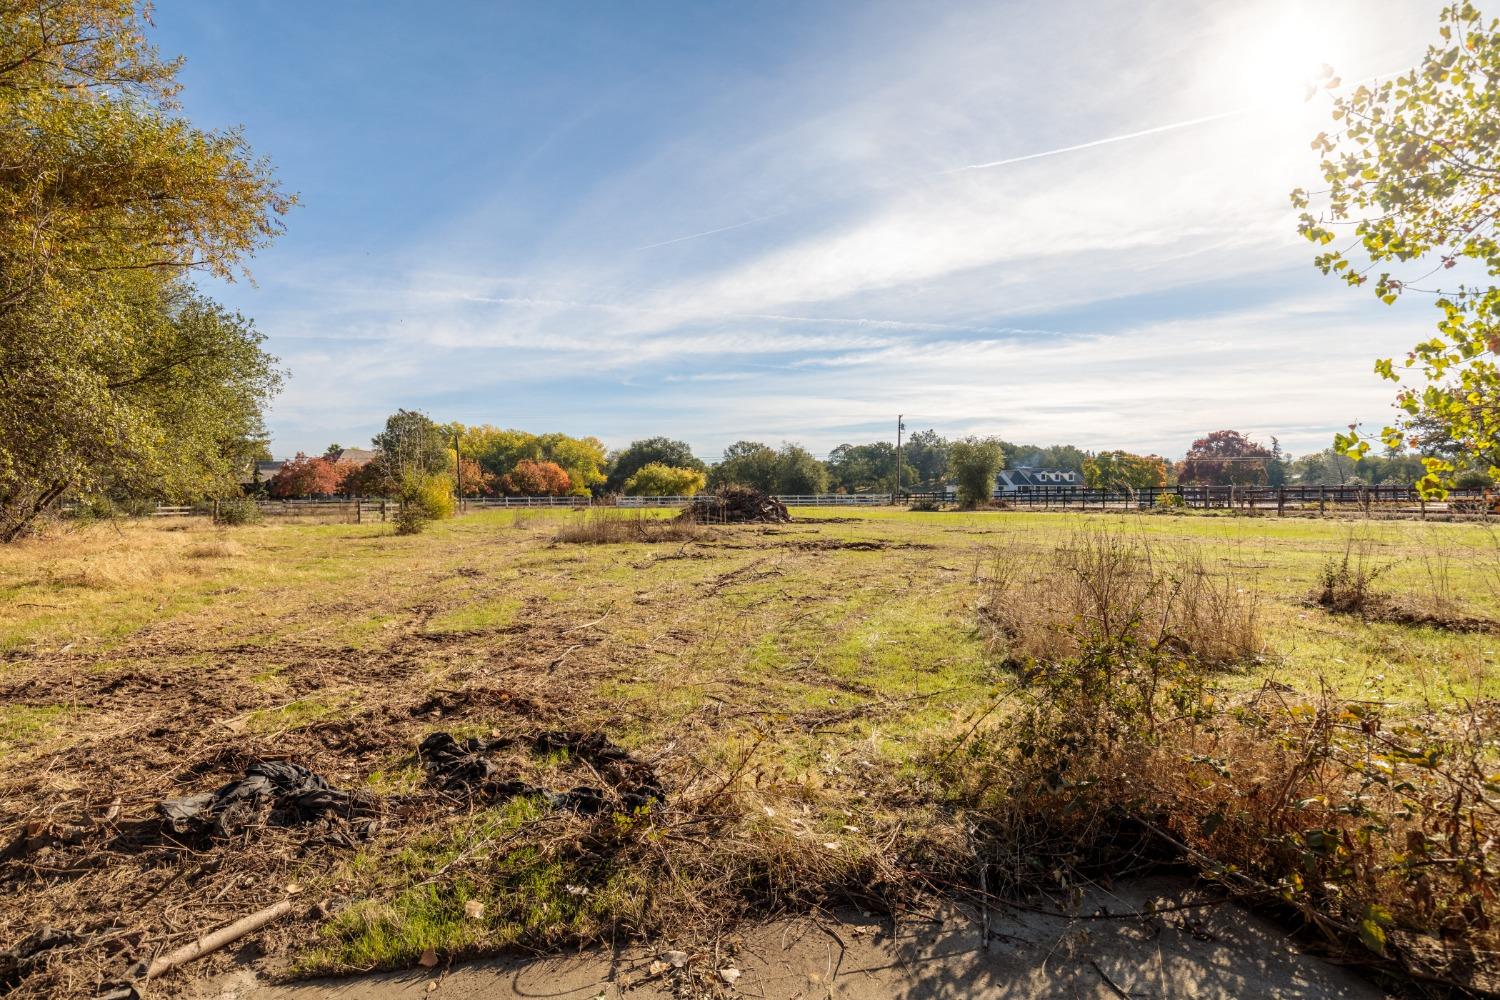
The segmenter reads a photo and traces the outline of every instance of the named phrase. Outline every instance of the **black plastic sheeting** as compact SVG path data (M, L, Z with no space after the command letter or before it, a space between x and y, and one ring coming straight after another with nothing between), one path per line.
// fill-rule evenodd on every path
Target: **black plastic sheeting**
M203 833L227 835L252 825L291 826L331 816L348 819L373 816L378 810L378 800L367 794L336 789L320 776L304 767L287 761L257 761L246 768L245 776L210 793L202 793L161 802L157 809L166 826L178 833Z
M616 808L608 790L597 786L581 785L560 793L506 777L490 753L515 746L519 741L511 738L458 740L447 732L436 732L425 738L417 752L430 781L444 790L493 801L529 796L539 797L551 806L591 816ZM591 764L600 774L610 780L621 811L632 811L666 803L666 793L653 769L598 733L547 731L530 738L530 749L537 753L564 751Z

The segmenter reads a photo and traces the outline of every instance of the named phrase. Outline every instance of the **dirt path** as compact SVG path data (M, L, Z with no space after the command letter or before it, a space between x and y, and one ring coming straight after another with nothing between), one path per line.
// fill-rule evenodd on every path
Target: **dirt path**
M956 910L901 921L892 935L889 923L852 912L828 920L796 919L763 924L720 940L717 958L712 947L691 954L687 970L661 969L660 951L634 948L614 953L598 950L556 959L509 960L281 986L258 983L248 971L200 985L199 996L219 1000L511 1000L546 997L555 1000L665 1000L672 997L744 996L776 1000L938 1000L942 998L1209 998L1326 998L1374 1000L1386 994L1350 971L1301 953L1275 927L1235 906L1219 904L1170 910L1208 897L1179 881L1159 877L1086 897L1077 919L1017 911L991 913L988 925ZM728 970L734 986L726 985L719 970ZM1155 906L1155 916L1121 916L1143 913Z

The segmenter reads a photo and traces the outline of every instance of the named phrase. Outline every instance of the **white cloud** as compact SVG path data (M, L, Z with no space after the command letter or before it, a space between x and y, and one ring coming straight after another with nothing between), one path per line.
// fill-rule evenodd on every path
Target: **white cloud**
M1368 374L1370 359L1415 339L1394 315L1372 310L1332 283L1311 299L1287 275L1308 270L1309 249L1297 240L1285 192L1312 177L1316 160L1306 146L1327 108L1264 102L1304 58L1329 58L1350 78L1416 60L1435 19L1436 2L1143 4L1108 9L1078 1L1055 7L850 7L847 31L815 40L777 76L747 73L702 96L650 154L587 175L556 217L515 237L517 206L498 195L461 207L370 276L369 257L332 258L266 275L257 313L296 376L272 415L279 442L311 449L332 429L349 439L397 406L423 400L437 413L555 426L593 419L592 431L620 444L637 433L676 432L711 453L744 434L826 447L882 429L897 408L948 431L991 430L1013 438L1178 451L1197 433L1229 425L1266 434L1297 427L1295 448L1312 447L1354 416L1376 417L1388 391ZM1228 311L1213 295L1240 296L1262 288L1264 303ZM1255 110L1176 127L1251 104Z

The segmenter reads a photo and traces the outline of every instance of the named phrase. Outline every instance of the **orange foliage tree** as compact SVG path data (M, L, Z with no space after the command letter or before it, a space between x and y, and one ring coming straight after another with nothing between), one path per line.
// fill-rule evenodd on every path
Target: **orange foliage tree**
M572 488L568 472L555 462L541 462L525 459L517 463L514 468L499 480L499 489L508 496L559 496L567 494Z
M490 496L495 494L499 478L489 472L476 460L464 458L459 463L459 483L460 491L463 496Z
M347 471L326 457L310 457L300 451L276 473L268 483L270 495L280 498L306 496L324 496L338 493Z

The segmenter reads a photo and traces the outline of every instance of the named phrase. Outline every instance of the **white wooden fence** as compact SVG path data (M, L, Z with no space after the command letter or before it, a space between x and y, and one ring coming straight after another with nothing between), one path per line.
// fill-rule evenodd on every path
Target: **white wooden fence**
M461 502L461 512L490 509L529 508L554 508L573 509L593 507L643 508L670 508L687 506L693 499L688 496L622 496L605 500L573 496L464 498ZM342 517L352 521L385 520L394 516L396 502L387 500L331 497L277 500L264 499L255 501L262 513L268 516ZM890 505L891 494L865 494L778 495L776 499L790 507L825 506L859 506ZM148 516L167 518L214 515L215 506L211 501L194 505L157 505Z

